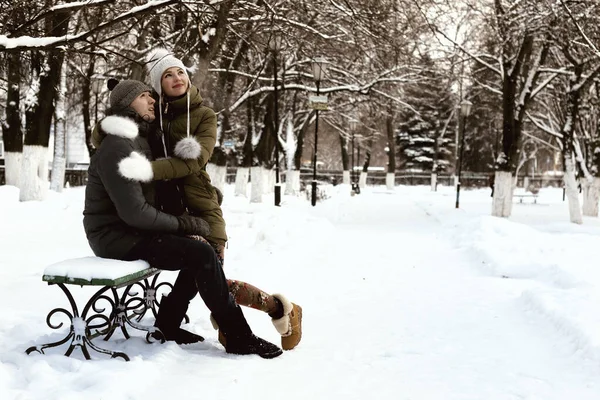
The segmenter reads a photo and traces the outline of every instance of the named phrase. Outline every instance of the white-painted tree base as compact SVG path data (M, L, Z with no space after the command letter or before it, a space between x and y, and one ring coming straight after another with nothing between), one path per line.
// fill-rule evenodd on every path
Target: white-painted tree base
M431 176L431 183L430 181L431 187L431 191L437 191L437 175L436 173L432 173Z
M395 173L391 172L388 172L386 175L386 186L387 190L394 190L395 186Z
M242 196L247 197L247 190L249 179L250 169L245 167L237 168L235 182L235 187L234 196Z
M492 216L501 217L510 217L512 210L513 186L513 178L511 172L501 171L496 171L495 174L494 189L494 193L492 205Z
M20 192L19 201L40 201L45 199L48 188L48 147L34 145L32 146L26 145L23 149L20 178Z
M342 183L344 184L348 184L348 186L351 182L350 181L350 171L348 170L344 170L343 172L343 176Z
M582 179L583 205L582 210L584 216L598 217L599 211L600 189L600 178L593 178L593 180L589 179Z
M208 163L206 167L207 172L210 176L212 185L217 188L222 192L223 192L226 184L227 168L226 166L218 166L212 163Z
M575 169L573 161L571 157L565 157L565 172L564 177L565 191L569 210L570 222L578 224L582 224L583 222L582 214L579 200L579 196L576 178L575 177Z
M13 186L20 187L20 177L22 165L22 152L5 152L4 156L5 164L5 184Z
M66 159L67 158L55 155L52 164L52 169L50 185L50 189L59 193L63 191L65 179L66 163Z
M251 189L250 202L255 203L262 203L262 196L264 192L265 177L264 176L264 168L259 166L255 166L250 168L251 176L250 178L251 182Z
M359 187L361 188L365 188L366 186L367 179L368 173L366 172L361 172L359 178Z
M297 195L300 191L300 170L288 170L286 173L286 177L285 194L288 195Z
M276 171L273 169L265 169L265 173L267 178L267 184L264 186L265 194L274 192L274 188L276 181Z

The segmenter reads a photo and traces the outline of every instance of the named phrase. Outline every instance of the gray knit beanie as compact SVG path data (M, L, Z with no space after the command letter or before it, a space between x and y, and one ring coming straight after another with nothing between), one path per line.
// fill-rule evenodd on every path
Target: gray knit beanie
M128 80L118 81L115 79L109 79L107 83L109 90L111 90L110 97L110 107L114 110L126 109L135 99L137 97L144 92L152 92L152 88L149 86L137 80Z

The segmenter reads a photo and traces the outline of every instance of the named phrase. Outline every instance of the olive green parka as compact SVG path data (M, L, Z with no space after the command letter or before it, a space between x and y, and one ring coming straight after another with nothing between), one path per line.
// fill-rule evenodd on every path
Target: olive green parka
M153 162L154 179L170 179L185 176L177 181L177 189L183 199L183 204L189 213L204 219L210 225L211 233L206 239L216 244L224 245L227 240L224 218L218 200L217 192L211 183L210 177L206 171L206 166L212 155L217 140L217 118L215 112L202 104L203 100L197 87L191 85L187 95L171 101L167 101L158 108L162 114L157 117L164 133L161 145L161 153L166 157L177 157L188 160L193 159L198 161L199 171L190 171L188 163L169 163L170 158ZM192 150L188 147L183 150L180 145L189 140L194 140L200 147ZM188 116L188 94L189 96L189 119ZM159 146L152 146L154 150ZM158 159L161 154L156 154Z

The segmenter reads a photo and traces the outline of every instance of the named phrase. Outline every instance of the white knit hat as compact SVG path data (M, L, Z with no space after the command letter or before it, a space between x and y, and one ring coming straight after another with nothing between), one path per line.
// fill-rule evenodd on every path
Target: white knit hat
M172 67L179 67L184 71L189 81L189 76L186 68L182 61L177 58L169 51L163 48L156 48L148 55L146 67L149 75L151 85L158 94L162 96L161 78L165 70Z

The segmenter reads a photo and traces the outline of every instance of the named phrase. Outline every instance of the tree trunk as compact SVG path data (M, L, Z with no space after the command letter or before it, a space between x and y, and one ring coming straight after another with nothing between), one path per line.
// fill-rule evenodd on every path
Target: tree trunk
M265 169L260 166L254 166L250 168L251 174L251 193L250 202L255 203L262 203L262 197L264 193L265 179Z
M396 145L394 136L393 119L393 110L390 105L388 115L386 119L387 147L388 160L386 180L386 186L388 190L394 189L395 185L396 156Z
M222 166L211 163L207 163L206 170L209 175L211 179L211 184L222 192L223 192L226 184L227 168L226 166Z
M90 158L92 157L96 150L93 146L91 140L93 125L97 123L96 119L92 122L91 114L92 104L91 91L92 83L91 84L93 74L95 70L95 62L92 57L86 71L86 77L82 81L82 114L84 126L85 138L85 144ZM97 110L98 105L94 104L94 109ZM97 102L97 98L93 100L95 104Z
M600 178L593 178L593 180L587 179L582 179L583 193L583 215L588 216L594 217L598 217L599 213L600 187Z
M243 146L242 153L243 153L241 166L247 168L251 168L254 164L254 159L253 141L255 126L254 116L253 101L251 98L246 103L247 131Z
M350 184L349 171L349 161L348 146L348 142L345 136L341 132L339 135L341 151L342 160L343 178L343 184Z
M439 147L439 134L437 131L435 134L434 141L433 158L431 174L431 191L437 191L437 173L438 169Z
M579 198L574 162L570 154L565 155L565 171L564 180L565 190L569 208L570 222L578 224L582 224L583 222Z
M62 49L55 49L47 52L43 55L36 51L32 51L32 64L34 71L33 84L30 89L32 100L26 113L26 128L25 145L23 157L23 165L21 171L21 180L20 201L43 200L46 193L48 172L47 156L50 131L55 105L56 94L64 58L64 53ZM58 37L66 35L70 17L70 11L56 11L47 24L49 28L47 35L53 37ZM39 88L36 82L39 78Z
M436 173L432 171L430 181L431 191L437 191L437 173Z
M300 186L299 176L300 172L299 169L295 168L294 160L294 156L296 153L297 148L296 139L294 136L294 120L293 111L288 112L286 142L287 146L286 153L286 167L287 165L285 188L284 194L289 195L296 195L300 190Z
M494 193L492 207L492 215L498 217L510 217L512 209L513 187L513 182L512 173L505 171L496 171L494 182Z
M387 190L394 190L395 186L395 173L389 173L389 171L386 175L386 186Z
M574 71L569 80L569 86L567 92L566 116L565 121L561 130L563 147L563 153L565 164L565 173L564 177L565 191L569 206L570 221L577 224L583 224L582 214L579 199L578 187L576 179L575 160L572 158L575 153L574 142L574 134L575 124L577 120L580 96L580 91L574 89L579 81L583 71L582 64L575 66Z
M258 164L268 168L274 165L274 153L276 138L274 119L274 103L272 100L273 95L271 92L264 101L265 107L266 110L261 128L260 137L254 151Z
M23 149L23 134L21 125L20 112L20 53L16 52L7 54L7 76L8 80L7 85L7 93L5 114L6 119L2 126L5 155L5 184L20 187L21 162Z
M242 196L247 197L247 188L249 180L250 168L246 167L238 167L236 172L235 187L235 193L234 191L235 196Z
M345 184L349 185L351 184L350 175L350 171L344 169L342 179L343 177L342 183Z
M48 146L25 145L23 149L23 155L21 169L20 195L19 200L24 201L41 200L45 199L48 187Z
M231 2L222 2L214 6L212 10L214 13L208 24L199 23L195 25L198 29L189 32L190 36L186 42L189 43L197 43L196 48L198 52L199 60L197 64L198 70L193 77L193 83L200 89L201 93L206 93L205 86L208 86L207 79L210 75L208 71L211 61L217 56L226 37L229 31L229 27L228 20L230 12L237 2L233 1Z
M297 195L300 191L300 170L288 170L286 176L286 185L285 194L293 195Z
M294 164L295 168L299 171L301 170L301 165L304 139L310 125L311 120L316 110L312 110L306 117L302 122L301 128L300 128L298 133L297 140L296 150L294 156Z
M366 187L367 182L368 172L365 171L361 171L359 178L359 187L362 188Z
M58 192L62 192L65 180L66 160L66 129L66 68L63 64L60 80L60 90L57 94L57 106L55 111L54 132L54 156L52 166L50 189Z

